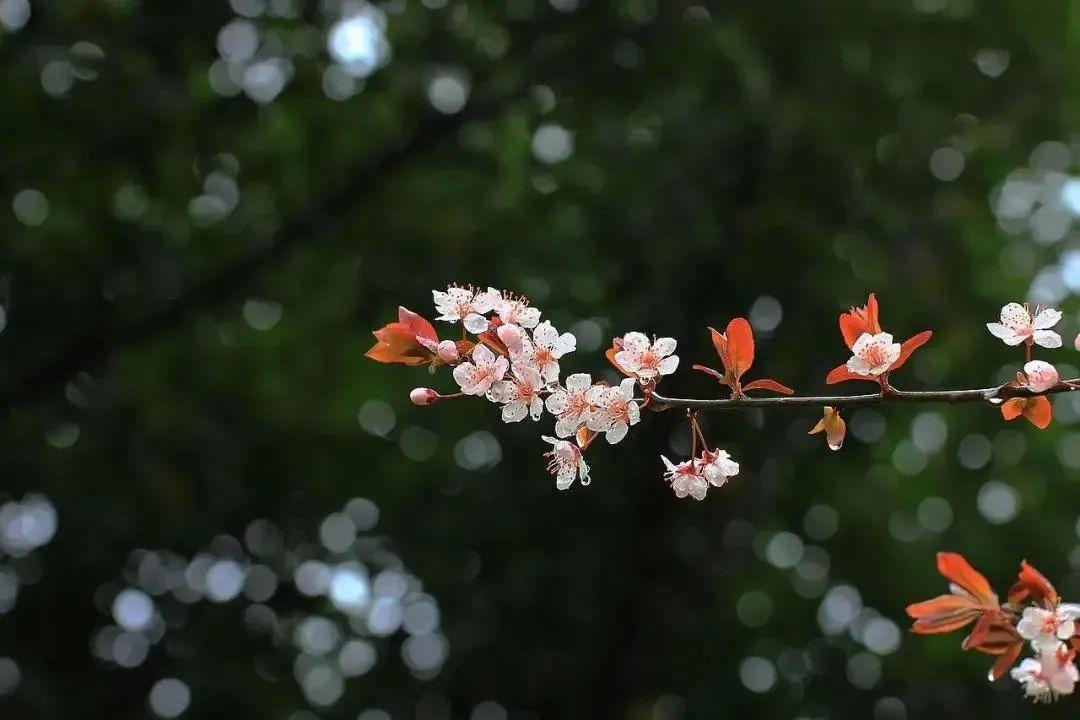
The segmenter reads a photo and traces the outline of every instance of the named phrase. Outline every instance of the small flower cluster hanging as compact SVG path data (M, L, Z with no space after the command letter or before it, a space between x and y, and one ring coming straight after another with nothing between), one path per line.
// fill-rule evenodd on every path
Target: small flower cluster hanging
M584 485L589 482L589 467L583 456L593 441L602 436L610 445L620 442L641 419L643 410L670 407L670 400L654 404L659 383L679 368L676 339L632 331L613 339L605 357L626 378L615 385L580 372L562 377L562 359L576 350L576 338L569 332L560 333L524 296L493 289L453 286L432 293L438 320L461 326L461 339L441 339L430 322L406 308L399 308L398 320L373 332L377 341L366 355L380 362L451 369L459 391L444 395L431 388L416 388L409 397L417 406L465 396L482 397L499 406L503 422L539 421L546 413L554 418L554 435L541 436L553 448L546 453L558 489L566 489L577 479ZM986 324L990 333L1008 345L1025 347L1025 363L1012 382L986 399L999 404L1006 421L1022 416L1041 429L1051 423L1052 411L1046 393L1079 387L1071 381L1063 381L1053 364L1032 358L1033 347L1059 348L1063 340L1052 328L1062 319L1060 311L1011 303L1002 308L1000 322ZM904 395L891 386L891 378L933 334L927 329L900 343L881 327L877 297L870 293L866 304L839 315L839 330L851 357L827 374L826 385L858 380L877 384L881 400ZM727 403L751 402L751 392L762 391L791 396L794 390L773 379L743 380L755 361L755 337L746 318L734 318L722 331L708 329L722 369L693 364L693 369L709 375L728 391ZM721 487L740 470L724 449L709 449L695 410L687 414L692 444L691 458L677 463L661 456L665 480L678 498L704 499L710 487ZM823 433L830 449L840 450L847 430L840 408L822 403L823 416L808 432ZM816 398L799 398L805 405Z
M1022 560L1017 582L1009 590L1005 602L1000 602L984 576L977 571L959 554L944 552L937 555L938 570L950 583L950 593L907 606L907 612L914 620L912 631L919 634L946 633L974 624L961 646L998 657L987 675L992 682L1007 674L1022 685L1025 695L1035 702L1050 702L1073 692L1080 676L1074 659L1080 646L1076 623L1080 615L1080 605L1062 602L1054 586L1035 568ZM1034 655L1015 665L1026 646Z

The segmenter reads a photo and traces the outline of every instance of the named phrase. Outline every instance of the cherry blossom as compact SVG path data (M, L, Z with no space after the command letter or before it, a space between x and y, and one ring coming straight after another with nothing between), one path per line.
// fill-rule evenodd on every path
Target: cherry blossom
M581 449L574 443L548 436L542 436L542 440L553 445L552 450L544 454L549 458L548 471L556 477L556 487L560 490L567 490L576 478L580 478L580 482L584 486L590 483L589 467L585 460Z
M1040 652L1037 658L1027 658L1010 672L1011 677L1022 684L1025 695L1037 703L1048 703L1063 695L1068 695L1073 692L1080 675L1072 659L1072 654L1061 642L1055 648Z
M1027 306L1012 301L1002 308L1000 316L1000 323L987 323L986 326L990 333L1003 341L1006 345L1015 346L1022 343L1037 344L1046 348L1057 348L1062 346L1061 336L1050 330L1062 317L1062 313L1054 308L1036 309L1036 314L1032 315Z
M569 437L587 422L594 408L589 399L589 391L593 387L590 374L577 373L567 376L564 387L557 388L546 400L546 409L557 418L555 429L556 435L561 438Z
M875 295L871 293L865 306L861 307L854 307L839 316L839 327L844 341L855 357L859 355L854 346L866 335L871 336L871 343L876 336L888 335L887 352L891 356L893 343L891 335L883 333L879 319L879 308ZM933 331L925 330L917 334L900 344L900 352L881 373L854 372L850 366L854 358L830 371L826 378L826 384L832 384L854 380L880 382L885 374L897 370L904 365L912 353L931 339ZM856 367L862 367L862 363L858 363Z
M533 330L531 342L524 344L524 352L528 357L528 362L538 369L546 382L554 382L558 379L560 372L559 359L568 353L573 352L576 348L576 337L571 333L567 332L560 334L549 321L543 321Z
M526 343L530 342L526 331L521 327L515 324L507 324L501 325L496 329L496 334L500 341L507 347L510 357L513 361L517 361L522 358L526 350Z
M721 487L731 478L739 473L739 464L732 460L728 452L718 449L712 451L705 449L696 461L698 468L708 482L715 487Z
M432 291L436 308L439 313L437 319L453 323L460 321L467 330L475 334L485 332L489 326L489 320L482 316L493 310L501 295L493 288L483 291L460 287L450 286L446 292Z
M1062 603L1054 610L1049 610L1033 606L1025 608L1021 618L1017 624L1017 630L1021 637L1032 642L1035 647L1048 647L1055 646L1058 642L1072 638L1076 630L1075 620L1080 616L1080 605L1069 603Z
M864 332L856 341L851 348L853 355L846 363L847 369L854 374L864 376L879 376L889 371L900 356L902 349L900 343L893 343L893 335L883 332L873 335Z
M1024 366L1024 373L1027 379L1027 387L1034 392L1044 392L1056 386L1060 379L1059 373L1053 365L1047 362L1038 360L1033 360L1028 362Z
M672 354L676 348L677 342L671 337L660 338L651 343L645 334L634 331L626 334L621 340L621 350L614 354L614 362L625 371L643 380L649 380L674 373L679 363L679 357Z
M705 498L710 484L699 468L696 460L687 460L677 465L673 463L665 456L660 456L666 468L665 481L669 483L678 498L692 497L699 501Z
M605 438L609 444L615 444L624 438L628 431L628 427L638 423L640 419L640 409L634 398L635 380L627 377L616 387L594 386L587 392L587 400L596 408L589 416L587 424L589 430L605 433Z
M489 392L489 398L496 403L503 404L502 417L504 422L520 422L527 414L535 421L540 418L545 404L539 394L544 382L536 368L517 362L512 366L513 378L499 381L493 384Z
M502 380L509 366L509 361L504 357L496 357L492 351L482 344L477 344L473 350L472 355L472 362L464 362L456 366L453 371L453 377L466 395L485 395L495 382Z
M541 313L539 309L529 306L528 301L523 297L505 294L498 297L492 308L499 317L502 323L517 325L524 328L534 328L538 324Z

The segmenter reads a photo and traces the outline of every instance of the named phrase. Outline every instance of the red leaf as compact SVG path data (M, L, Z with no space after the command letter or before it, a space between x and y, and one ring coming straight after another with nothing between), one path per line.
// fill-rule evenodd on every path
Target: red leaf
M971 595L981 604L985 606L997 606L997 597L986 578L969 564L964 557L956 553L948 552L938 552L937 557L937 564L939 572L949 580L957 585Z
M907 606L906 613L915 620L911 631L918 634L931 634L949 632L960 628L974 621L983 611L978 604L969 598L950 594L945 594L929 600Z
M728 345L726 336L710 326L708 327L713 344L716 351L726 369L728 361L727 359Z
M999 656L991 668L988 674L990 680L995 681L1004 676L1015 663L1021 653L1024 644L1021 642L1017 642Z
M1011 620L998 609L994 609L985 613L977 622L971 632L962 643L963 650L972 649L988 654L998 655L1009 652L1014 645L1023 645L1023 641Z
M731 320L727 326L725 335L727 342L727 361L724 366L737 380L752 366L754 360L755 348L752 329L748 321L744 318L739 317Z
M1014 420L1022 414L1025 408L1025 399L1021 398L1015 398L1005 401L1001 406L1001 411L1003 418L1007 421Z
M418 314L402 306L398 307L398 322L408 327L413 332L415 337L422 337L432 341L438 342L438 337L434 328L430 322Z
M1060 598L1054 586L1046 579L1044 575L1024 560L1021 564L1021 568L1018 575L1018 581L1009 589L1008 598L1010 602L1021 602L1029 597L1036 602L1047 603L1052 606L1056 605Z
M705 366L694 364L692 369L711 375L718 381L723 384L727 384L726 378L723 374L712 368Z
M833 450L837 450L841 449L846 433L846 424L840 415L839 411L832 407L826 406L823 410L823 417L807 434L816 434L821 432L825 432L828 446Z
M757 389L769 390L780 394L789 395L794 394L794 390L772 379L759 379L742 386L743 391L747 391Z
M890 372L898 369L905 363L913 352L931 339L932 335L932 331L927 330L921 332L905 341L901 344L901 352L898 358L890 367Z
M850 349L855 342L863 333L876 334L881 332L878 316L878 305L875 295L870 293L867 304L861 308L853 307L846 313L841 314L839 318L840 329L845 342Z
M1026 399L1023 414L1033 425L1040 429L1044 429L1048 427L1052 420L1052 407L1048 398L1043 396Z
M847 381L867 381L877 383L877 377L860 375L850 372L847 368L845 363L831 370L825 380L826 384L835 384Z

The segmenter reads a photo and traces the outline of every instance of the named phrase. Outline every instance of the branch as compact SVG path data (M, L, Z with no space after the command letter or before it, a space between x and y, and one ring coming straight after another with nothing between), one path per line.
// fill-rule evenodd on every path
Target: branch
M729 410L742 408L803 407L820 407L829 406L837 408L877 405L888 403L950 403L1002 401L1013 398L1024 398L1058 394L1080 390L1080 378L1063 381L1053 388L1042 392L1033 392L1029 389L1008 384L985 388L924 391L903 391L891 388L879 393L841 396L786 396L762 398L742 396L738 398L717 399L671 398L652 392L648 408L657 412L680 408L703 410Z

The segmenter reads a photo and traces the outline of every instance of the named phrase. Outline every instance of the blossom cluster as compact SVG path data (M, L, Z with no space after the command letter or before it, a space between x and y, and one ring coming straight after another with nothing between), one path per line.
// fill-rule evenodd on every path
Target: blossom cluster
M563 378L561 360L577 348L574 334L557 330L525 297L496 289L449 286L446 291L432 291L438 320L462 326L460 340L440 339L430 322L402 306L398 320L374 332L377 343L366 355L377 361L450 368L459 392L445 395L429 388L416 388L409 396L416 405L430 405L446 399L467 396L480 397L500 406L503 422L539 421L546 413L554 418L554 436L542 435L542 440L550 445L548 470L555 476L558 489L568 489L576 479L587 485L591 479L584 453L595 438L602 436L609 444L618 444L641 419L641 409L660 380L678 369L677 342L668 336L651 339L640 331L629 332L613 341L611 362L626 378L615 385L605 380L594 381L588 373L572 373Z
M1017 582L1009 589L1005 602L1001 602L984 576L976 570L959 554L944 552L937 555L938 570L950 583L950 593L907 606L907 613L914 619L913 632L921 634L943 633L974 625L961 647L997 656L988 674L990 680L997 680L1007 673L1022 685L1025 695L1036 702L1050 702L1073 692L1080 677L1075 661L1080 644L1076 622L1080 615L1080 605L1063 602L1052 584L1035 568L1022 560ZM1025 647L1031 650L1032 656L1016 664Z

